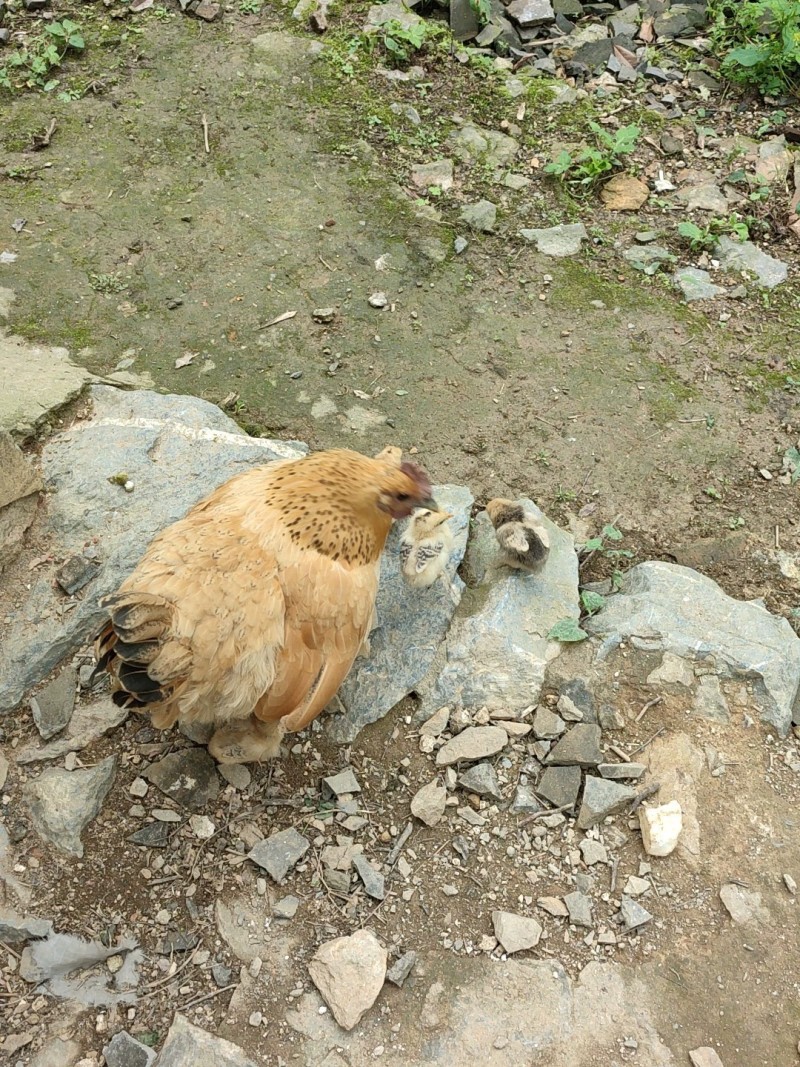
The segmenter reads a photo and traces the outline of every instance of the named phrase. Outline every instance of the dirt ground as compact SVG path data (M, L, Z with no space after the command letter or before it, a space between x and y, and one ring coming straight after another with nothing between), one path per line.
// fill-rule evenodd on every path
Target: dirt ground
M431 131L456 109L487 117L465 71L430 69L425 93L374 78L358 98L314 52L320 45L270 9L207 26L165 10L137 22L144 32L120 42L97 93L65 104L28 95L3 104L0 228L19 259L0 276L17 293L9 325L24 336L69 346L75 359L101 375L122 366L167 391L192 393L219 403L251 433L375 451L390 440L417 453L435 481L467 483L480 503L494 494L526 494L582 540L614 520L632 558L676 560L712 576L733 596L758 598L797 627L800 587L779 569L776 547L798 553L798 488L780 481L782 455L798 438L797 274L773 303L754 295L739 303L687 309L666 284L623 268L614 247L620 233L653 224L653 216L624 220L591 206L593 245L579 260L548 260L514 238L518 228L571 220L574 214L538 176L528 198L494 191L506 217L499 235L470 235L467 252L452 256L453 224L419 219L402 177L410 164L438 157L441 144L388 140L369 110L413 93ZM122 758L115 789L85 836L87 863L53 860L30 834L19 847L34 910L64 929L102 938L134 925L153 959L161 936L154 914L166 906L175 927L196 933L210 960L232 967L231 989L213 982L208 968L175 953L184 984L175 982L165 953L132 1017L103 1013L78 1023L79 1043L95 1050L121 1025L157 1044L175 1007L242 1045L258 1062L294 1062L305 1023L287 1024L286 1009L315 1013L305 964L319 941L372 924L386 944L417 951L424 963L402 991L390 988L358 1036L363 1055L383 1044L386 1063L437 1062L413 1020L424 1017L430 982L456 983L480 961L480 937L491 933L491 910L569 891L569 824L552 830L550 844L560 853L551 878L528 879L533 839L515 816L483 800L487 837L470 838L469 859L458 857L449 824L412 833L412 876L396 879L381 906L360 893L341 899L320 885L319 850L332 840L332 812L319 808L318 779L349 763L362 783L365 853L382 860L408 820L408 796L432 776L430 761L419 750L410 700L342 751L316 730L274 768L256 768L245 791L227 788L208 812L219 833L202 845L180 826L166 851L143 851L125 840L141 823L127 789L143 762L188 743L178 735L161 736L135 718L80 757L88 764L114 752ZM714 1043L726 1067L780 1067L798 1062L797 901L783 883L784 871L799 879L797 745L743 724L745 698L727 726L689 716L689 699L673 692L639 724L632 720L652 694L643 680L657 662L619 655L612 697L627 725L603 738L631 750L665 727L644 754L664 765L686 759L699 825L699 852L654 864L655 888L643 902L655 918L641 934L604 948L552 921L537 958L561 960L573 980L591 959L623 962L659 1037L682 1064L689 1048ZM291 824L313 839L311 855L271 899L293 893L304 902L298 918L252 936L264 949L264 970L230 999L240 963L219 932L218 902L246 917L264 894L243 854L255 838ZM719 886L733 879L761 892L767 918L752 927L733 926L719 901ZM639 841L619 818L618 883L639 870ZM25 150L51 114L58 131L45 154ZM603 1063L638 1061L634 1049L595 1045ZM599 554L584 568L584 578L606 577L619 563ZM502 771L509 791L521 772L524 753L512 750ZM5 743L24 741L31 729L16 717L2 725ZM13 978L3 995L12 1025L23 991ZM246 1023L255 1003L268 1018L270 1042ZM490 118L514 120L517 103L494 100ZM710 776L707 746L724 751L724 774ZM50 1027L59 1006L45 1003L39 1017ZM382 311L367 302L379 290L389 299ZM12 242L10 222L29 220ZM577 650L558 661L566 672Z

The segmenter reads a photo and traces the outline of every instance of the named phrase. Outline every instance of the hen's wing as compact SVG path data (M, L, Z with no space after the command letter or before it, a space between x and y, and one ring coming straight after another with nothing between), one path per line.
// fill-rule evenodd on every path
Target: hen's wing
M285 641L276 661L274 682L255 707L255 716L266 721L282 718L286 730L298 731L315 718L330 701L346 677L369 629L373 615L379 575L379 563L350 568L321 554L303 552L303 558L282 568L281 577L286 603Z
M229 520L210 516L203 523L186 519L157 537L130 578L106 602L111 619L97 641L98 669L107 669L116 680L116 702L147 707L157 726L171 725L178 716L204 721L232 719L247 715L274 677L276 655L284 636L285 605L275 556L237 536Z

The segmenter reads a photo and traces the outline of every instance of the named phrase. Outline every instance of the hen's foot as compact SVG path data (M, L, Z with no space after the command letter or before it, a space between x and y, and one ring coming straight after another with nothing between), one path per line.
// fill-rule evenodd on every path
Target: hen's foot
M281 740L285 731L280 722L262 722L251 717L246 726L220 728L215 732L208 745L209 753L221 764L237 764L269 760L279 754Z

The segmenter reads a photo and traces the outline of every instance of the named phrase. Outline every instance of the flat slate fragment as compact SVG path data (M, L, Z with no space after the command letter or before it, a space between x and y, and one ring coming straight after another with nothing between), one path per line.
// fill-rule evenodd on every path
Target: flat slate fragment
M282 884L288 873L305 854L311 843L292 827L274 834L256 844L248 854L248 858L265 870L276 883Z
M600 747L601 733L600 725L580 723L572 727L554 746L550 751L545 761L549 765L595 767L602 761L602 752Z
M180 752L172 753L152 764L142 772L142 776L155 785L165 794L187 809L199 810L216 799L219 791L219 780L213 759L205 748L192 748Z

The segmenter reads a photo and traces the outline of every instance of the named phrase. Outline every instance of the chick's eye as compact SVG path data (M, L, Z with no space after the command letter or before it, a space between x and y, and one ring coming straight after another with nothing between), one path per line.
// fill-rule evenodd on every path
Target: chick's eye
M396 497L397 500L401 502L409 500L409 494L405 493L399 493Z

